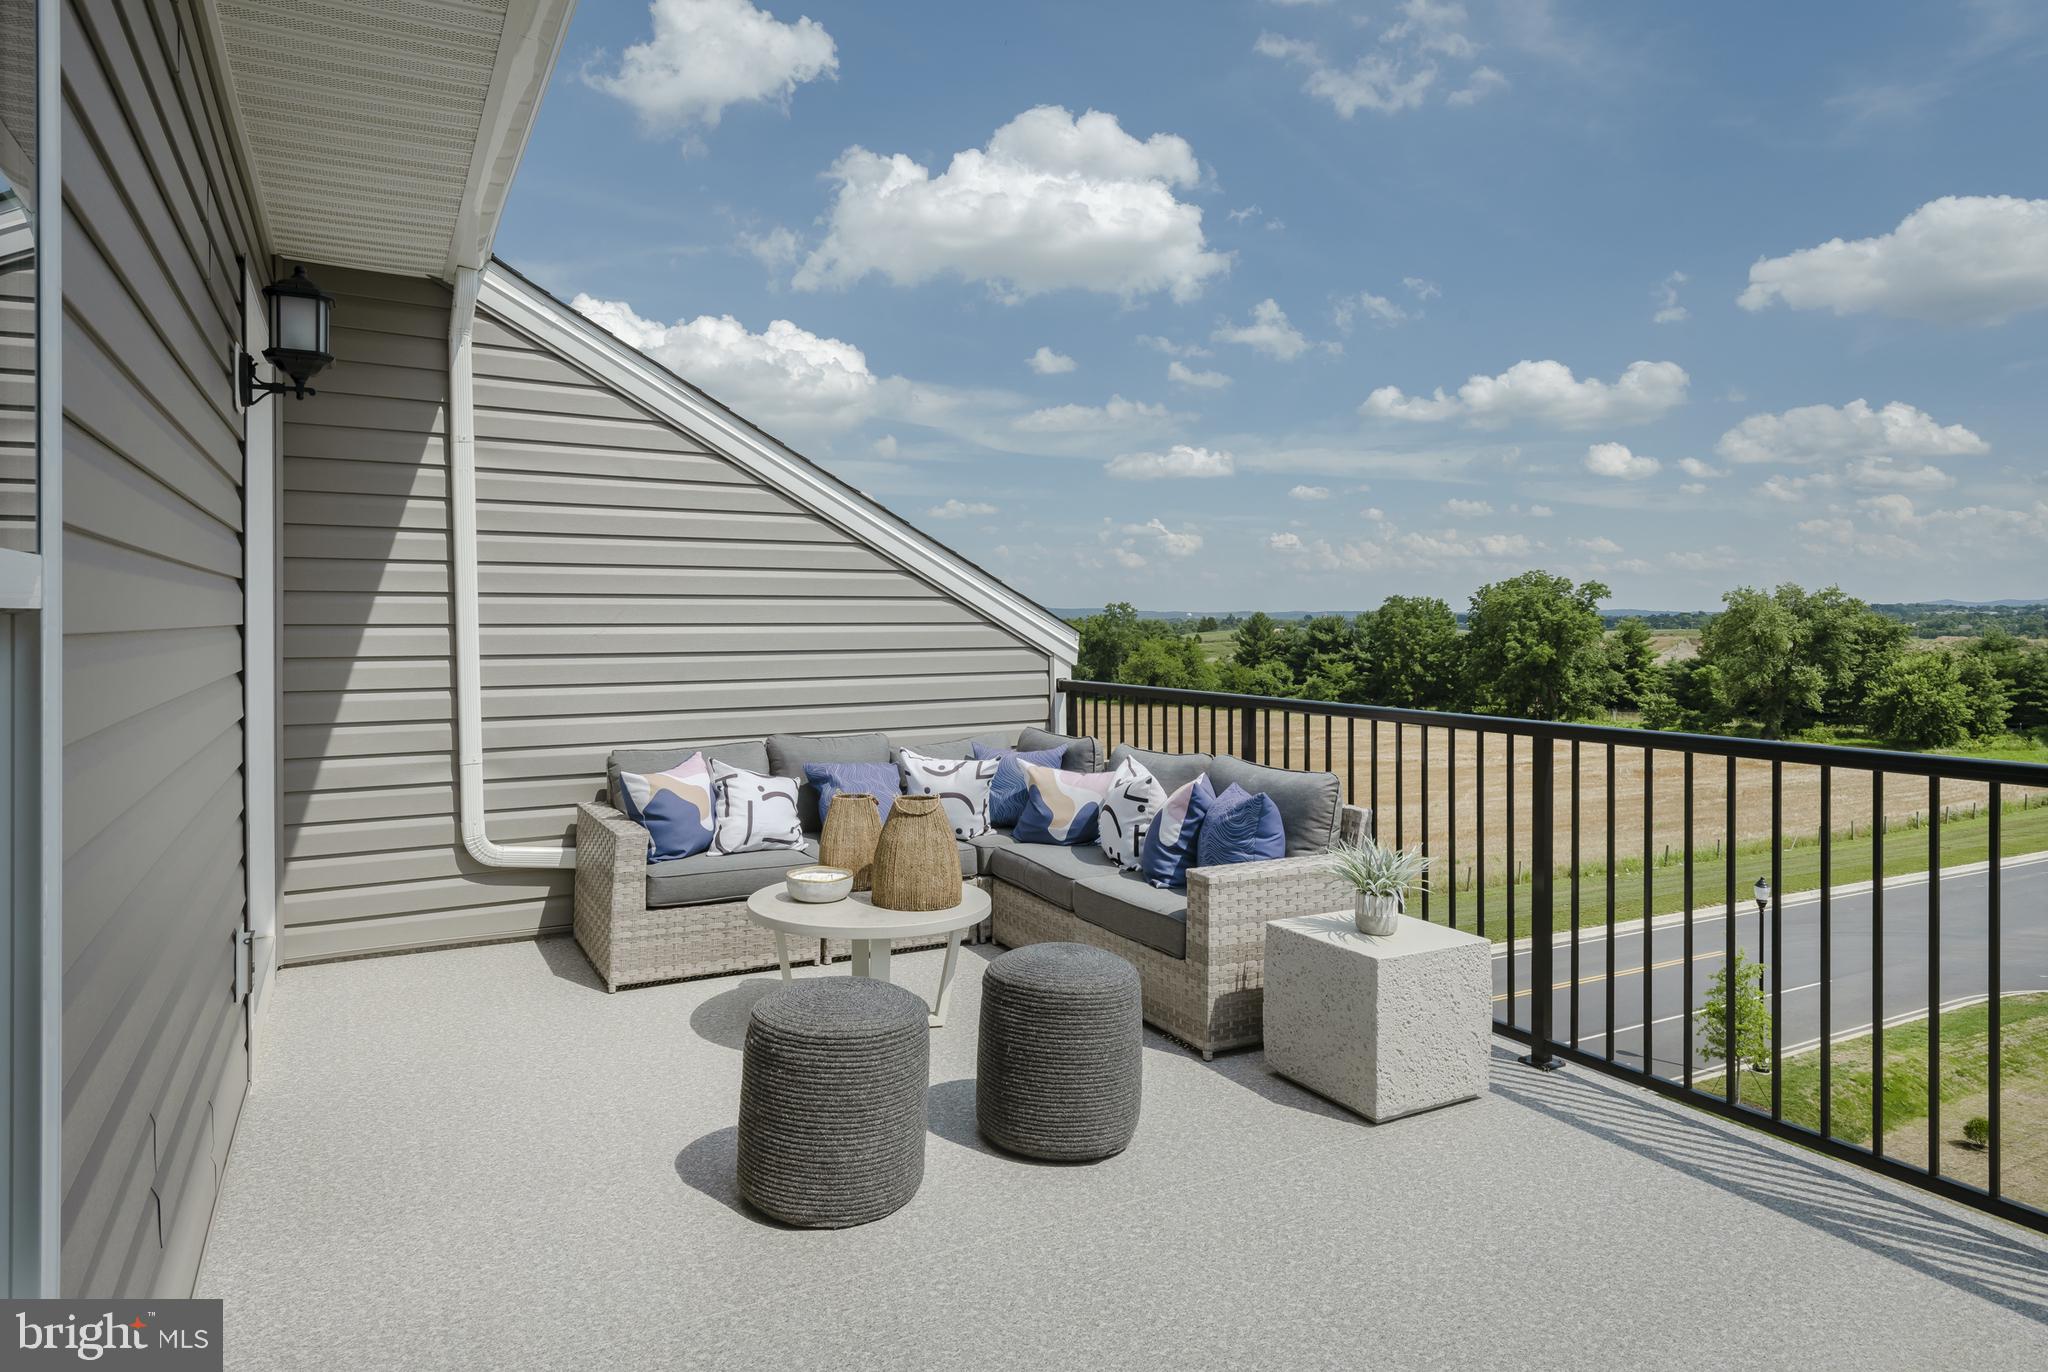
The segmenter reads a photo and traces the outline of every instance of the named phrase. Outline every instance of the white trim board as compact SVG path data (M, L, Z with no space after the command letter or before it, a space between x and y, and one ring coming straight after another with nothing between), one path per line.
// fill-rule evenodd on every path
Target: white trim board
M1078 653L1078 634L1071 626L864 496L844 486L796 452L495 260L481 275L479 305L651 411L688 432L797 503L887 555L910 572L971 607L1057 661L1070 664Z

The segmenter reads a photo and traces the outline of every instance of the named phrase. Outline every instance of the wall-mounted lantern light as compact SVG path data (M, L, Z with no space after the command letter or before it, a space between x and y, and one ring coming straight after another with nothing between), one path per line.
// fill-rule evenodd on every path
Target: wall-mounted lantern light
M257 380L255 358L243 355L242 391L245 408L262 395L289 392L300 398L313 394L306 383L332 361L329 338L333 298L320 290L299 265L288 279L270 284L264 288L271 345L264 350L263 357L290 378L289 382L267 383Z

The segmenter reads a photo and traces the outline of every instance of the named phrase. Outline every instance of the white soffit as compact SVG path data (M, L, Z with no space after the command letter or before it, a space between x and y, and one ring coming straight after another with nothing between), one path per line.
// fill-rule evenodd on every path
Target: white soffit
M237 129L255 190L269 250L286 258L392 273L448 278L457 265L482 265L575 0L244 0L208 0Z

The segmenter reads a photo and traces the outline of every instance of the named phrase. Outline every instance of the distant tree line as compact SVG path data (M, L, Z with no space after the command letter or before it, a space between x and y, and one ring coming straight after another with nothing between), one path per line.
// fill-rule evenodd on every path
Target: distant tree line
M1907 624L1832 586L1812 593L1790 583L1768 591L1745 587L1726 593L1721 611L1704 616L1697 655L1660 661L1650 624L1638 616L1608 624L1597 607L1608 587L1534 570L1478 588L1462 618L1441 598L1390 596L1374 611L1279 621L1260 611L1226 624L1209 615L1191 623L1141 618L1129 603L1080 619L1079 677L1163 687L1563 720L1636 712L1646 727L1711 732L1752 731L1778 738L1820 728L1867 733L1903 748L1940 748L2007 731L2048 729L2048 650L1998 626L1959 648L1913 648ZM1212 656L1197 634L1231 630L1222 656Z

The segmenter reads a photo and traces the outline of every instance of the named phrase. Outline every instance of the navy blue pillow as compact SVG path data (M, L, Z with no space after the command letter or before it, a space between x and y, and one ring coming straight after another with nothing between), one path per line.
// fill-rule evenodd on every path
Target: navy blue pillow
M1065 745L1025 752L1007 747L992 747L977 742L970 745L974 760L1002 759L989 790L989 821L993 827L1010 828L1017 824L1025 809L1027 798L1027 781L1023 767L1030 765L1061 768L1066 751Z
M1286 841L1279 806L1265 793L1248 793L1234 782L1216 798L1203 817L1198 833L1193 867L1207 867L1275 859L1286 856Z
M834 796L840 792L867 792L875 795L881 818L886 819L895 798L902 793L900 773L895 763L845 762L813 762L804 764L805 779L818 792L818 810L821 828Z

